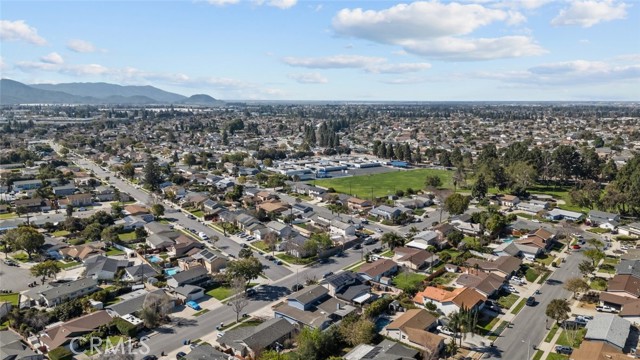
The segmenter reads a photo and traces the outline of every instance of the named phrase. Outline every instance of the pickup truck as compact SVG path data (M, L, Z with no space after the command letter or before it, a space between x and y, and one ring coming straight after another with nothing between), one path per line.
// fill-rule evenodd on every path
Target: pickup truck
M609 306L596 306L596 310L599 312L617 313L618 311L618 310Z

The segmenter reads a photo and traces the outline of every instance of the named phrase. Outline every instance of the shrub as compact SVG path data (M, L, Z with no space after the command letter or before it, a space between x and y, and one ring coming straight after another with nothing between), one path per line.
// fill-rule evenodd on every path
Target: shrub
M121 335L122 335L130 337L134 337L137 333L137 327L127 321L120 318L114 318L113 323Z
M70 360L74 357L71 351L63 347L58 347L48 352L48 356L50 360Z

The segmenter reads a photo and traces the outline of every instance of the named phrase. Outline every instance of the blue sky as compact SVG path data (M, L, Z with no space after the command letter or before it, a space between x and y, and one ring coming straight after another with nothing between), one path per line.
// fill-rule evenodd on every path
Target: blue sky
M260 99L269 100L395 100L401 101L526 100L640 100L640 0L479 0L398 2L390 1L219 0L197 1L3 1L0 6L0 67L3 77L27 83L104 82L135 85L149 85L186 95L205 93L224 100Z

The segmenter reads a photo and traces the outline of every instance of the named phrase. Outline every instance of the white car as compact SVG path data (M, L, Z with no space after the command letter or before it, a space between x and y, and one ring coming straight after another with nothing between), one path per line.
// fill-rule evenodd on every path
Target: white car
M455 335L455 333L445 326L438 326L437 329L438 332L446 335L454 337Z
M540 223L540 220L536 219L532 219L531 221L535 223Z
M512 286L507 286L506 289L508 292L513 293L519 293L517 289L516 289Z

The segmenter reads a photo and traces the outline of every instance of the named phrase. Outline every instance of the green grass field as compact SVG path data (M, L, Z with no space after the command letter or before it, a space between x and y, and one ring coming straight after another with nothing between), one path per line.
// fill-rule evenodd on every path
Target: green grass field
M526 299L522 298L517 305L512 309L511 313L514 313L512 314L517 315L522 309L525 305L526 303Z
M17 217L17 214L13 213L3 213L5 214L0 214L0 220L12 219L13 218Z
M553 339L559 328L558 324L556 323L555 322L553 326L547 335L544 340L545 342L550 343Z
M65 230L61 230L54 232L50 235L57 237L62 237L72 234L69 231Z
M519 298L517 295L513 294L508 294L501 296L497 301L500 305L501 307L505 309L509 309Z
M216 288L215 288L206 292L206 295L208 295L215 298L216 299L221 301L233 295L233 289L229 287L221 286Z
M328 188L332 187L338 192L344 193L363 198L370 199L373 191L373 197L383 197L395 193L396 190L404 190L411 188L415 190L424 189L426 177L435 175L440 177L444 188L453 188L452 181L452 171L432 169L419 169L407 171L398 171L368 175L355 176L333 179L316 180L314 184Z
M136 236L135 231L129 231L131 232L127 232L118 234L118 236L120 240L125 242L132 241L136 239Z
M64 262L58 261L58 263L62 269L66 269L82 264L79 262L74 262L76 261L68 262Z
M581 328L577 330L568 330L573 333L578 332L572 337L568 337L567 330L563 330L555 344L559 345L570 346L575 348L579 347L583 339L586 334L586 328Z
M14 306L18 306L18 305L20 294L16 293L12 293L8 294L0 294L0 303L7 302L11 303Z
M401 289L406 292L411 292L411 290L417 289L419 285L426 277L425 275L415 273L405 272L393 278L393 282L395 286Z

